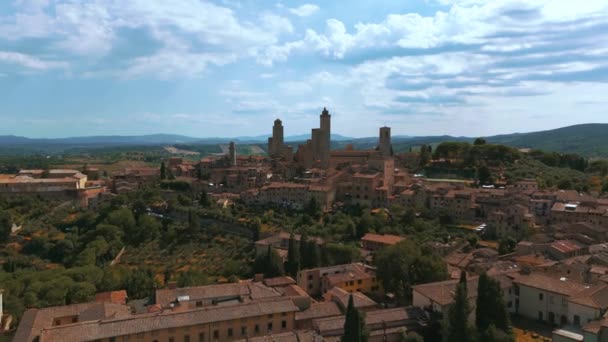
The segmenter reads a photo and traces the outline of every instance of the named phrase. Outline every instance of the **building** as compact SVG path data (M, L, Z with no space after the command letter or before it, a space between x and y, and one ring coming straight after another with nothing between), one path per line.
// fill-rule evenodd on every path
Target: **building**
M413 299L413 305L432 312L445 313L446 311L453 302L456 288L460 280L458 279L444 281L426 284L416 285L412 287ZM505 275L498 275L493 278L498 280L504 296L504 301L509 311L514 313L516 304L514 304L512 288L512 282L511 278ZM470 305L472 309L470 320L474 320L474 316L477 294L478 276L467 277L467 292Z
M268 137L268 155L272 158L277 158L286 160L291 161L293 157L293 151L292 147L284 143L284 131L281 119L277 119L274 121L272 137Z
M405 238L397 235L384 234L366 233L361 239L363 249L370 251L376 251L382 248L391 246L396 244L406 239Z
M334 287L325 293L323 296L326 302L335 302L339 307L342 313L347 313L346 312L351 295L353 299L354 307L362 311L369 311L374 310L378 308L378 304L367 296L360 292L348 292L343 289L338 287Z
M298 285L312 296L319 297L323 295L334 287L338 287L349 292L355 292L372 293L381 291L380 283L376 276L375 268L359 263L348 264L304 270L298 271L297 280Z
M386 157L394 155L393 154L393 153L391 141L391 131L390 127L385 126L380 128L379 137L379 142L378 149L381 155Z
M235 167L237 166L237 157L236 146L234 142L230 142L229 147L228 157L230 166Z
M520 275L513 280L516 291L518 307L516 312L527 318L543 321L560 326L571 324L579 327L591 321L601 318L608 308L608 284L590 285L563 277L558 278L538 273L532 273L525 275Z
M320 168L327 169L329 166L330 151L331 135L331 116L326 108L324 108L320 116L320 128L313 128L311 134L311 138L306 143L299 146L296 156L298 163L305 168L310 168L314 165L319 165Z

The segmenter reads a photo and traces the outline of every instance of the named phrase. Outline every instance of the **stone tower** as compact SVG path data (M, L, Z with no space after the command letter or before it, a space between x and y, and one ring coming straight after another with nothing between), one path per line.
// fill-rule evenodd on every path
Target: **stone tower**
M228 156L229 158L230 166L237 166L237 159L236 146L234 142L230 142L229 147L229 152Z
M390 127L381 127L379 133L379 146L378 144L380 154L383 156L392 156L391 134L391 130Z
M275 119L273 128L272 135L268 140L268 155L271 157L278 157L282 152L284 144L284 137L282 121L279 119Z
M318 153L319 158L322 168L328 168L329 164L330 153L331 133L331 116L325 106L320 116L319 142L318 147L319 148Z

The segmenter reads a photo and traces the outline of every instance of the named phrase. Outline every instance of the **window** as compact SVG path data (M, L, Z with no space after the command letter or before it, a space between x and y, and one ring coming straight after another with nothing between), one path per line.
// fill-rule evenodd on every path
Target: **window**
M268 314L267 318L268 317L270 319L274 318L273 317L273 314Z
M554 302L554 297L550 295L549 298L550 305L551 304L555 303Z
M281 327L282 329L286 329L287 327L287 321L283 320L281 323Z
M576 315L574 315L573 318L574 324L578 326L580 326L580 316Z
M214 339L219 339L219 330L214 330L213 335Z
M76 323L78 321L77 317L73 317L71 321L73 322L71 323Z
M309 274L307 278L309 279L307 280L313 280L313 275L311 274Z
M109 341L112 342L116 342L116 337L110 337Z
M544 312L540 311L538 313L538 320L541 321L543 320L543 313Z
M196 304L197 307L202 307L203 305L202 301L197 301Z
M247 334L247 328L246 326L242 326L241 329L241 335L244 336Z
M232 337L233 335L233 330L232 328L228 328L227 333L228 337Z
M538 300L543 300L544 298L544 297L543 293L539 293L538 298L540 299Z
M308 284L308 289L312 289L313 288L313 284L311 283Z
M184 337L183 341L186 342L190 342L190 336L188 335L184 335Z
M260 332L260 328L258 324L256 324L254 328L255 333L259 333Z
M205 342L205 334L202 332L199 333L199 339L198 337L199 341L197 342Z
M357 282L360 286L362 284L362 280L358 280Z
M168 342L174 342L174 337L169 337Z
M267 325L267 330L268 332L272 331L273 325L272 321L271 323L270 321Z

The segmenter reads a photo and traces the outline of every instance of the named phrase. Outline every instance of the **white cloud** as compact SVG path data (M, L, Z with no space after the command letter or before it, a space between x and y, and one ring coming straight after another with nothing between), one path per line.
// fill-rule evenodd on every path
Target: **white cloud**
M48 61L44 60L28 55L20 53L8 51L0 51L0 63L5 63L14 64L28 69L41 70L45 70L61 68L67 68L68 64L64 62L54 61Z
M317 12L320 8L317 5L313 4L305 4L295 8L290 8L289 11L293 14L297 16L304 17L310 16Z

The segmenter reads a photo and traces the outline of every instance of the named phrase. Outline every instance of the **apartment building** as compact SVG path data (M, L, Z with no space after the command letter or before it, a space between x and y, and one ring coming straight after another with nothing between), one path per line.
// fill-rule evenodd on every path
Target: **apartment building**
M401 241L405 240L405 238L400 236L387 234L381 234L367 233L361 238L361 242L363 249L370 251L376 251L382 248L388 247L396 244Z
M376 277L376 273L375 268L359 263L348 264L326 267L298 271L297 284L309 294L314 297L319 297L334 287L338 287L349 292L359 292L370 293L382 291L380 282Z

